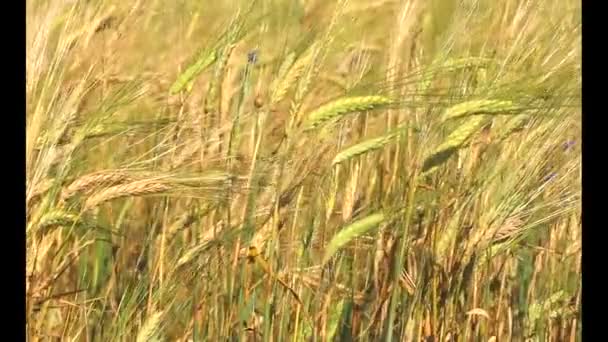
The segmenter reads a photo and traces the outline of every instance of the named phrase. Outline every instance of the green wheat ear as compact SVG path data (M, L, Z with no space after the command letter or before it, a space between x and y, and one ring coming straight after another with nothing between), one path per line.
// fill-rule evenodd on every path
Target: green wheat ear
M352 97L339 99L328 103L317 108L308 115L308 121L306 127L307 130L311 130L319 127L329 121L346 114L385 107L396 102L390 98L383 96L361 96L359 97Z
M173 84L170 89L170 94L174 94L178 93L188 86L189 87L200 73L201 73L209 67L216 61L217 57L217 53L214 51L203 51L199 56L195 62L179 75L177 79Z
M442 120L444 121L456 119L471 115L476 115L483 114L487 115L494 114L507 114L517 112L523 109L519 106L508 100L498 100L492 99L490 100L474 100L461 103L448 108L444 114Z
M326 248L322 263L324 265L333 257L338 250L354 239L365 233L371 229L376 227L384 221L385 217L384 213L380 212L368 216L349 225L344 228L334 236Z
M404 128L399 128L382 136L375 138L369 139L349 147L343 150L337 154L332 163L332 167L338 164L370 152L378 150L391 143L395 141L398 137L404 133Z
M489 122L490 118L486 115L476 115L463 119L463 123L459 126L446 138L444 142L431 153L425 160L423 164L422 172L427 174L436 170L439 166L445 162L457 151L469 142L472 136Z

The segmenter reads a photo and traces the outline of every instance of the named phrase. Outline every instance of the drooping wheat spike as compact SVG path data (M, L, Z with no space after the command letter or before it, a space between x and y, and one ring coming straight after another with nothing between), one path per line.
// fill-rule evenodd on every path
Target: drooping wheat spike
M210 242L214 237L216 235L220 233L224 230L225 226L221 220L217 225L215 229L210 229L199 239L199 243L185 251L182 256L178 259L177 264L177 268L185 266L189 264L197 257L211 246Z
M87 199L84 206L85 210L89 210L96 207L105 202L119 198L132 196L132 197L148 195L162 193L172 189L171 185L152 180L140 180L125 184L113 186L96 193Z
M331 259L338 250L354 239L365 233L372 228L376 227L384 221L385 217L384 213L381 212L370 215L351 224L345 227L334 236L326 248L322 263L325 264Z
M501 223L503 224L494 225L485 228L483 227L477 227L474 231L472 236L468 239L463 256L463 260L468 261L473 255L486 250L494 245L500 244L517 234L521 232L521 229L523 222L520 217L512 216ZM482 254L480 261L487 261L492 255L492 251Z
M307 122L306 129L311 130L316 128L331 120L343 115L356 112L381 108L394 103L396 101L384 96L360 96L340 99L333 101L321 106L310 113L307 117Z
M437 58L436 62L432 63L431 67L424 71L421 76L418 88L421 93L425 93L429 88L436 75L440 73L447 73L456 72L463 69L474 68L483 69L488 67L492 63L492 59L481 57L470 57L451 59L446 60L444 63L440 63L442 56Z
M523 228L524 224L523 220L517 217L511 217L506 220L499 228L486 232L481 238L476 249L482 251L476 264L481 265L486 264L488 261L513 245L513 242L523 235L526 230L527 229Z
M286 59L281 66L277 80L272 93L270 104L276 104L285 98L285 96L291 87L298 81L312 61L315 55L316 48L316 44L312 44L306 51L295 63L291 64L290 59L293 60L293 54L288 55ZM288 71L283 71L282 69L286 69L290 67Z
M184 165L184 164L198 152L199 152L203 145L200 138L196 137L198 138L190 139L184 144L185 146L175 157L172 162L172 168L177 168Z
M349 160L356 157L382 148L388 144L394 141L397 137L403 133L403 129L399 129L388 133L380 137L369 139L367 140L349 147L338 153L332 162L332 165L336 166L335 165Z
M493 61L491 58L481 57L466 57L462 58L452 58L447 60L441 67L442 71L451 72L467 68L480 68L489 66Z
M59 226L63 226L68 227L76 224L81 221L79 215L71 213L61 210L54 210L56 211L51 211L43 215L40 219L38 226L38 230L44 230L51 227Z
M128 182L133 181L134 177L122 171L116 170L111 170L109 171L101 171L88 174L81 177L76 180L63 190L61 196L62 200L66 200L80 192L87 194L91 193L97 189L121 184Z
M514 113L522 110L522 107L517 105L511 101L507 100L472 100L455 105L447 109L443 116L442 120L444 121L460 118L465 116L482 114L484 115L505 114Z
M191 65L183 72L179 75L177 79L173 84L170 89L170 94L175 94L181 91L194 81L197 76L209 67L215 62L217 58L217 53L213 50L206 50L201 52L195 62Z
M498 244L517 235L522 231L521 229L524 224L523 220L518 217L510 217L501 225L493 236L489 236L485 237L489 240L484 241L482 245Z
M272 231L274 226L271 220L267 221L259 230L258 228L249 243L250 246L254 246L260 250L264 250L265 247L272 235Z
M215 116L219 115L220 111L221 97L221 88L224 80L228 62L236 45L235 43L230 43L222 49L217 60L216 66L214 74L209 83L207 94L205 100L204 109L207 114L213 116L210 118L210 127L215 127Z
M358 183L360 166L358 162L353 168L351 176L346 187L342 205L342 217L344 222L347 222L351 217L357 197Z
M201 218L197 209L193 209L187 211L182 215L172 224L168 227L167 232L168 237L169 235L169 240L173 238L178 232L196 223Z
M283 98L284 94L280 95L282 92L278 92L280 84L282 83L293 65L296 58L295 52L290 52L292 53L287 54L278 69L276 78L274 80L271 87L272 91L271 103L277 103ZM286 90L284 92L285 93L288 91Z
M55 181L54 179L44 179L37 184L30 192L28 189L26 200L27 207L29 207L36 202L45 194L50 190L53 185Z
M138 333L136 340L138 342L148 342L153 341L157 339L160 332L161 324L161 320L164 313L163 311L159 311L149 316L141 327Z
M433 151L425 160L423 164L422 171L426 173L436 170L438 166L442 164L446 161L457 151L467 143L476 132L477 132L489 122L490 118L485 115L476 115L463 120L462 124L455 129L445 140L442 144Z
M531 116L527 114L521 114L513 117L509 119L506 123L504 128L502 128L498 138L500 140L504 140L508 138L513 134L518 132L524 129L527 124L531 119Z

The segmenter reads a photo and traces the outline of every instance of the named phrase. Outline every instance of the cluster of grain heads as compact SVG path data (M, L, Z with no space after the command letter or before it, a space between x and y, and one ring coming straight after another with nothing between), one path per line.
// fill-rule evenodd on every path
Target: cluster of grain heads
M445 162L456 152L461 148L466 146L477 132L491 122L493 115L510 114L521 112L524 108L509 100L484 99L468 101L451 106L444 113L442 117L442 122L453 121L459 121L460 123L440 145L428 155L424 162L422 171L425 173L433 172L437 167Z
M319 127L330 121L346 114L382 108L396 103L396 101L386 96L374 95L372 96L363 96L342 98L325 104L317 108L307 115L306 129L311 130Z

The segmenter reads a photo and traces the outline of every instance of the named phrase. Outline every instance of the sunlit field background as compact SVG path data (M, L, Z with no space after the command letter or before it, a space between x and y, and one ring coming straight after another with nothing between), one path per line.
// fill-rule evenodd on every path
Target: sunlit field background
M579 0L334 0L242 0L220 1L164 0L141 1L27 0L27 185L27 336L36 341L580 341L581 273L581 108L580 103L581 25Z

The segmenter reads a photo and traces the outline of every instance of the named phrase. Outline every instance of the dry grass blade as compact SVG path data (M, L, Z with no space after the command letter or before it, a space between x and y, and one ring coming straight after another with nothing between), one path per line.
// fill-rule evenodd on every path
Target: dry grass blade
M451 120L461 118L468 115L487 114L507 114L523 110L521 107L508 100L472 100L474 101L469 101L455 105L447 109L443 116L443 121Z
M446 138L446 140L427 157L423 165L422 171L427 173L432 171L449 159L453 154L455 152L467 143L474 134L487 124L488 120L487 116L483 115L476 115L468 118Z
M384 213L375 213L353 223L344 228L334 236L326 248L322 263L324 265L332 258L337 251L351 241L377 226L384 221L385 217Z
M84 206L85 210L89 210L96 207L105 202L119 198L133 196L141 196L162 193L172 189L170 185L158 182L159 181L141 180L126 184L110 187L94 194L87 199Z
M333 101L321 106L315 110L308 115L307 131L318 127L326 122L345 114L362 111L376 109L395 103L395 101L385 96L362 96L358 97L352 97L340 99Z

